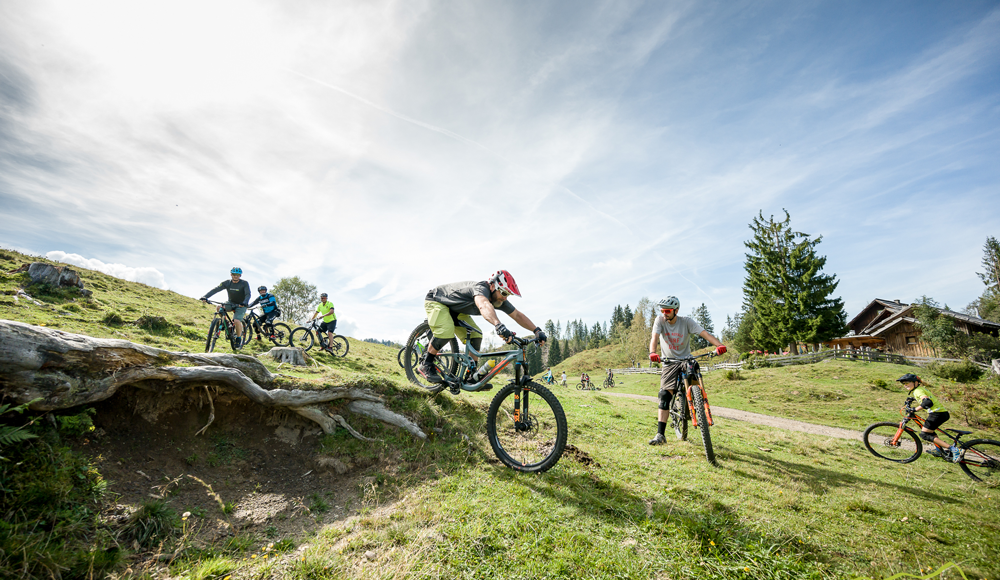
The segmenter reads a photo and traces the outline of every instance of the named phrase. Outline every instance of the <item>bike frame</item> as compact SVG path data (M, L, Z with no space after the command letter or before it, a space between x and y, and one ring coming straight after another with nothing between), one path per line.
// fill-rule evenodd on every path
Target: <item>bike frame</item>
M481 389L495 376L513 362L516 370L519 364L522 370L520 374L520 384L525 384L533 378L527 372L523 349L528 344L536 342L535 340L525 340L514 337L515 343L519 348L511 351L505 351L490 353L482 353L474 349L471 345L471 334L467 334L464 352L451 354L435 355L442 357L455 357L459 364L455 376L448 373L442 374L442 378L449 387L457 386L466 391L474 392ZM472 357L502 359L479 381L475 383L466 383L462 378L476 371L478 362ZM481 332L460 319L456 323L470 332ZM515 417L515 421L519 421L520 417ZM516 406L515 413L519 412ZM515 377L519 374L515 372Z
M235 336L235 320L229 315L229 311L224 308L216 309L215 316L222 318L224 322L226 338L230 340ZM225 303L216 302L208 300L208 303L220 306L224 306Z
M709 426L713 426L714 422L711 411L709 402L700 371L700 366L697 359L713 356L713 352L697 356L684 359L664 359L668 363L681 363L680 371L676 380L675 395L676 397L676 389L683 386L684 391L693 426L698 428L697 415L695 411L691 394L691 389L696 386L701 390L707 421ZM691 375L693 374L697 382L691 382Z

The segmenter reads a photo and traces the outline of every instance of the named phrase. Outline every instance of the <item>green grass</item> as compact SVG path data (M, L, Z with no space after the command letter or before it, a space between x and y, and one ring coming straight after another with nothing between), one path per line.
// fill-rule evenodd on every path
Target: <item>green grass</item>
M423 442L368 418L351 417L353 427L378 442L360 442L341 430L323 439L314 453L332 455L365 477L357 490L357 515L258 550L267 529L243 532L208 545L189 544L170 565L171 576L193 578L527 578L885 578L901 572L920 577L955 561L968 578L1000 578L995 546L1000 545L1000 490L973 482L954 465L926 456L911 465L896 465L873 458L858 441L833 439L721 419L711 431L720 467L709 466L698 443L673 441L656 448L645 444L655 430L656 403L554 387L567 413L572 447L549 473L532 476L514 473L496 462L484 433L485 412L493 392L431 398L406 384L396 363L396 349L353 340L347 359L316 355L317 367L280 371L322 385L360 385L382 392L396 409L417 421L430 436ZM722 372L705 375L712 404L857 430L872 422L895 419L904 396L893 380L913 367L838 361L795 367L742 371L743 380L726 380ZM47 294L42 307L12 299L22 275L0 275L0 316L96 336L123 338L176 350L200 351L212 311L192 299L82 270L93 299ZM78 456L56 454L20 463L18 476L39 491L16 496L41 513L8 513L4 553L13 554L31 538L39 546L53 543L33 521L48 521L74 527L59 538L77 538L77 544L57 543L98 570L124 570L123 556L95 518L107 484ZM613 349L599 349L566 362L600 380L605 367L618 367ZM614 391L656 396L658 376L624 376ZM207 458L190 457L190 463L236 460L241 451L237 444L217 438ZM161 509L150 514L165 538L175 538L171 514ZM29 259L5 250L0 253L0 270L7 272ZM321 489L305 498L318 513L327 501ZM23 474L29 468L51 474L52 486ZM75 473L84 478L83 495L73 495ZM959 388L927 376L934 388ZM955 567L935 578L959 579ZM58 510L45 510L49 497L58 498Z

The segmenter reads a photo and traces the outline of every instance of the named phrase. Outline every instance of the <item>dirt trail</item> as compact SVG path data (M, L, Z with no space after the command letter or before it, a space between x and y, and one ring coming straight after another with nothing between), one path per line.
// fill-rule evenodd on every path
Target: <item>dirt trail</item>
M863 432L839 428L813 424L800 421L715 406L711 406L713 418L719 418L743 421L761 425L825 436L844 439L862 440ZM657 397L625 393L604 391L600 394L618 397L631 398L658 402Z

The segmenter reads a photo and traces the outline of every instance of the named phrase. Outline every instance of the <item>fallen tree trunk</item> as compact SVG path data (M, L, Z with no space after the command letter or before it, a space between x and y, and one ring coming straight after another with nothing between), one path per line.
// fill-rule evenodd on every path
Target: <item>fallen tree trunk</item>
M310 383L282 378L281 382L297 388L277 388L278 377L252 356L217 353L196 354L169 351L118 339L101 339L0 319L0 392L16 404L32 402L31 409L37 411L64 409L95 403L110 397L123 386L164 394L206 386L235 390L255 403L268 407L283 408L314 421L328 434L340 424L359 437L339 415L331 415L319 408L322 404L341 400L349 411L355 403L362 404L356 412L404 429L422 439L427 435L407 418L386 408L382 397L366 389L355 387L311 388Z

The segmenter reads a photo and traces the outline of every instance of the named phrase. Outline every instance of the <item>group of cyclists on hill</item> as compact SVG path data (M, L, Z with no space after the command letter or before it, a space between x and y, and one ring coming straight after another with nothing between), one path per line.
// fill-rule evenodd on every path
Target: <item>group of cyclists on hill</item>
M266 327L281 314L276 297L268 292L268 288L263 285L258 287L259 296L250 303L251 292L249 283L242 279L243 270L239 267L233 267L230 272L230 279L224 281L204 295L200 300L207 303L210 297L221 291L226 289L228 300L217 307L217 311L223 311L232 312L237 337L236 341L237 345L242 346L242 340L244 320L247 310L259 305L262 309L261 324ZM333 342L333 334L336 327L336 316L333 304L327 300L329 295L325 292L320 295L321 301L310 320L314 320L319 315L323 316L320 330L327 332L328 338Z
M539 344L544 344L547 339L545 332L508 300L511 295L522 297L517 284L508 270L498 270L485 280L456 282L433 287L425 296L424 307L433 337L415 370L432 384L444 382L434 362L440 350L454 338L467 342L478 352L481 348L483 333L471 317L478 314L493 326L497 336L508 342L516 335L498 318L497 310L502 311L521 327L533 333ZM649 361L662 364L661 371L656 435L649 441L650 446L666 443L665 430L682 360L691 357L691 336L699 336L715 347L715 354L720 355L727 351L727 347L692 318L678 315L681 303L676 296L668 296L655 303L659 312L653 324L649 346ZM281 314L275 295L268 293L266 286L258 286L259 296L250 303L250 286L242 277L242 268L233 267L229 278L200 299L207 302L210 297L225 289L229 300L217 308L233 312L237 335L242 335L244 317L248 308L260 305L263 311L262 321L265 325ZM932 400L930 394L915 375L907 374L899 379L921 403L917 410L926 409L930 414L921 435L952 460L958 456L958 449L935 438L933 429L948 420L948 411ZM325 292L310 321L322 315L321 331L325 331L332 342L336 324L335 308ZM477 383L487 371L481 368L470 379ZM472 332L456 325L457 320L471 326ZM589 377L585 372L580 380L589 382ZM566 373L562 372L562 384L566 385ZM547 377L552 378L549 368Z

